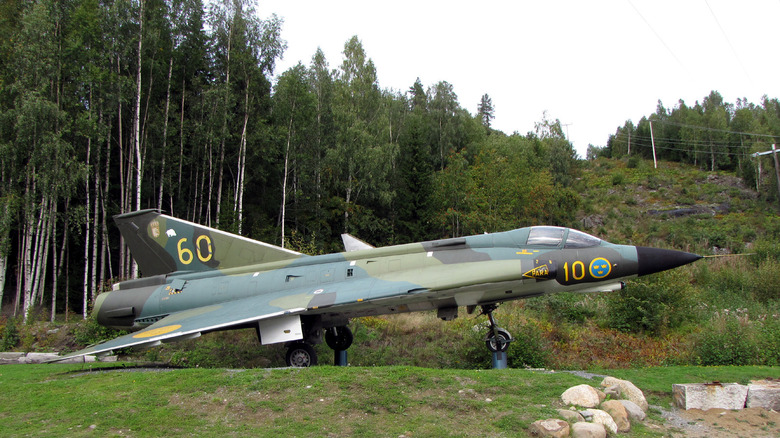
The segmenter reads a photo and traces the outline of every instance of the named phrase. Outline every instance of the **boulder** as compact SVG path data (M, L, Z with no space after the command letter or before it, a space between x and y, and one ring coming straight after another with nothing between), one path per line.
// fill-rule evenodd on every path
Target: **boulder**
M528 431L531 436L563 438L569 436L570 430L570 426L566 421L558 419L548 419L546 420L539 420L531 424Z
M583 417L579 413L575 411L564 409L558 409L557 411L560 416L565 420L572 423L581 422L585 421Z
M649 406L641 390L629 381L615 378L613 377L607 377L602 381L601 386L607 388L615 385L619 386L622 399L623 398L633 402L645 412L647 412Z
M572 438L606 438L607 434L606 430L604 426L600 424L583 422L579 422L572 425L571 430L571 434Z
M598 406L600 402L598 393L596 389L586 384L581 384L567 389L561 396L563 403L567 404L580 406L590 408L594 408Z
M618 400L623 405L627 412L630 421L644 421L646 415L644 411L638 406L633 402L629 400Z
M619 399L621 395L620 388L618 385L615 385L605 388L604 393L614 399Z
M726 409L743 409L747 400L748 390L748 386L735 383L729 383L723 384L718 382L706 384L673 384L673 397L675 405L680 408L685 410L694 409L706 410L715 408Z
M607 430L614 434L618 433L618 428L613 418L606 412L602 410L598 409L587 409L592 416L592 422L603 425Z
M602 403L600 407L603 411L607 412L612 418L616 424L618 433L630 432L631 426L628 414L623 404L616 400L610 400Z
M605 401L607 396L605 392L600 390L596 388L594 388L596 391L599 398L599 403L603 402Z
M747 408L758 407L780 411L780 381L774 380L763 380L761 381L752 381L748 386L748 392L746 406Z

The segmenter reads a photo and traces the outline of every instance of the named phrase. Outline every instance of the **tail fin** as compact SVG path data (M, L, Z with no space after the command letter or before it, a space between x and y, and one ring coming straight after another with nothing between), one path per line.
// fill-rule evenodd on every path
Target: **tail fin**
M231 268L269 262L293 259L305 256L300 253L168 216L162 214L155 210L141 210L113 217L143 275L148 276L166 274L177 271L206 271Z

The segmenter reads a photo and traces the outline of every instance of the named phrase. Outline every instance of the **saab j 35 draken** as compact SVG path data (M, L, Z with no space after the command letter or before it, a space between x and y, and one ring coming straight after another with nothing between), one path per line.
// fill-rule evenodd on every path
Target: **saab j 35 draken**
M228 329L255 328L262 345L283 343L287 345L286 363L291 366L310 366L318 362L312 345L323 339L336 351L344 351L352 344L352 334L347 325L350 319L364 316L435 310L441 320L455 319L461 306L471 313L478 307L490 322L484 342L493 353L506 351L512 336L497 325L492 315L498 303L563 291L590 292L622 290L625 280L681 266L702 258L695 254L673 250L613 244L571 228L537 226L495 233L376 248L350 236L343 236L346 252L315 256L307 255L168 216L150 209L116 216L115 221L144 277L115 284L112 291L98 295L93 309L99 324L110 327L134 332L57 359L61 360L86 355L103 355L127 347L150 347L165 342L196 338L205 333Z

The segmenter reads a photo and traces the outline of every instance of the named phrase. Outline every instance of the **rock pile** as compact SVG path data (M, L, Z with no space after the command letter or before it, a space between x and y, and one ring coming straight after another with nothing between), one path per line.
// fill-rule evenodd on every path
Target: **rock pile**
M572 406L568 409L559 409L558 413L562 419L550 419L535 421L529 428L529 432L532 436L549 437L606 438L608 433L614 434L629 432L631 427L631 422L644 421L648 404L641 390L628 381L607 376L601 383L601 390L585 384L575 386L566 390L561 396L562 403ZM606 400L608 395L611 400ZM581 410L577 408L586 408Z

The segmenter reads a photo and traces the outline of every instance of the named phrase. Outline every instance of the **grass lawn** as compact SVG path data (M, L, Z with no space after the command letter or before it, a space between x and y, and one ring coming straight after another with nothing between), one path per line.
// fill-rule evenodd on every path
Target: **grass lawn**
M494 370L448 370L407 367L340 367L322 366L305 369L169 369L135 368L131 365L8 365L0 367L0 386L3 396L0 412L1 435L8 436L385 436L526 436L527 426L535 420L556 417L555 409L561 407L560 394L570 386L585 383L598 386L600 378L590 380L567 373L555 373L518 369ZM619 370L600 370L596 372L630 380L645 391L651 404L670 405L672 384L719 380L745 382L753 378L780 377L780 367L666 367ZM635 426L627 436L662 436L666 431L652 414L648 424Z

